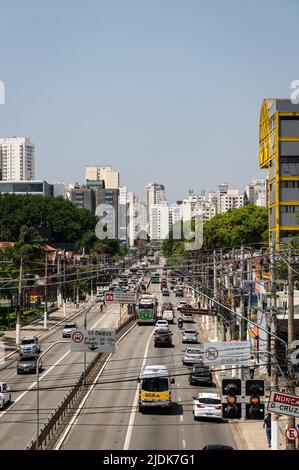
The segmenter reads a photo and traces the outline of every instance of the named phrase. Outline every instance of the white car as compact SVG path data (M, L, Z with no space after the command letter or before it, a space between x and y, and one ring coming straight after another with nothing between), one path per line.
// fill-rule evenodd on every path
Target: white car
M174 322L174 315L172 310L163 310L162 315L162 319L167 321L168 322L173 324Z
M183 365L186 365L191 364L189 365L198 364L202 364L203 360L203 353L201 349L197 348L188 348L183 352L185 353L183 359L182 358Z
M155 330L159 329L157 328L165 327L169 328L168 321L165 319L161 319L157 320L157 321L155 325Z
M188 303L184 300L180 301L179 301L177 305L177 309L179 312L181 308L186 306L187 304Z
M10 388L7 383L3 382L0 382L0 408L4 408L4 407L6 404L11 402L11 397Z
M193 403L192 410L195 420L199 418L209 418L218 419L222 420L222 410L221 399L219 395L215 393L201 392L203 393L198 393L197 397L193 397Z
M198 343L198 332L194 329L185 329L183 332L182 338L182 342L185 343Z
M65 325L62 332L62 338L71 337L72 332L77 329L78 329L78 326L76 322L70 322Z
M193 323L194 321L194 316L190 313L182 313L182 316L183 322L188 322Z

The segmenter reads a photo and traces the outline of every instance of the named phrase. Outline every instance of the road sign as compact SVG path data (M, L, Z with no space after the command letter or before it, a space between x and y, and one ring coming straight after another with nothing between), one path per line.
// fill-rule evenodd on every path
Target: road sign
M183 314L183 313L196 314L200 313L199 309L198 309L191 307L181 307L180 309L180 313Z
M107 292L105 292L105 301L108 302L113 302L114 300L114 293L112 292L113 293Z
M239 364L248 365L250 358L250 341L237 341L235 342L208 342L204 343L203 354L204 360L203 358L204 364L209 366L227 364Z
M117 291L113 292L106 292L105 294L105 298L106 302L112 302L124 304L136 304L137 302L136 293L132 292L128 292Z
M76 330L72 332L71 339L71 351L82 352L106 352L111 353L115 352L115 348L116 334L115 330L105 329L99 330Z
M271 412L277 413L289 416L294 416L299 418L299 396L289 394L275 391L272 390L270 395L267 409Z
M286 438L290 441L294 441L296 440L298 436L298 432L296 428L291 426L286 429L285 434Z

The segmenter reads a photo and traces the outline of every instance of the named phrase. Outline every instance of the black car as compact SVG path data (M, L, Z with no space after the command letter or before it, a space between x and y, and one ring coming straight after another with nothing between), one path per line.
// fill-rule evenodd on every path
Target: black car
M17 364L17 374L30 373L36 373L37 361L39 357L38 355L34 355L34 356L21 356ZM40 360L39 367L39 371L43 370L42 369L42 364Z
M209 385L213 384L212 374L209 367L207 366L198 365L194 365L191 370L190 372L189 379L189 384L192 385L196 385L200 383L205 383Z
M202 448L202 450L219 451L231 451L235 449L231 446L225 445L218 444L220 445L207 445Z
M173 346L172 339L172 334L168 328L161 327L156 330L154 334L154 347L161 346L166 346L171 347Z

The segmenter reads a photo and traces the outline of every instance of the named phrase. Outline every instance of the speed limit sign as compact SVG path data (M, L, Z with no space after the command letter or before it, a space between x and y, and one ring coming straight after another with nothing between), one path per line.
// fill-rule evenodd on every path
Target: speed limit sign
M290 426L292 427L288 427L285 432L286 438L290 441L294 441L296 440L298 436L298 432L296 428L297 427Z

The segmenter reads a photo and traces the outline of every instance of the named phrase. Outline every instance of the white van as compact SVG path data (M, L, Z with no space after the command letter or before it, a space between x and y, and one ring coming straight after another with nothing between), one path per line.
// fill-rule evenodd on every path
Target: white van
M164 310L162 313L162 318L163 320L167 320L169 322L167 323L172 323L173 325L174 321L174 312L171 310Z
M170 410L172 406L172 398L171 389L172 385L175 381L175 379L170 377L170 374L166 366L162 365L149 365L144 368L138 380L139 384L139 411L141 412L147 409L160 408Z

